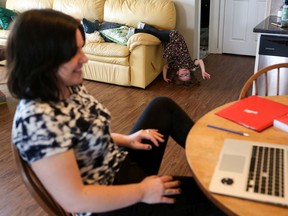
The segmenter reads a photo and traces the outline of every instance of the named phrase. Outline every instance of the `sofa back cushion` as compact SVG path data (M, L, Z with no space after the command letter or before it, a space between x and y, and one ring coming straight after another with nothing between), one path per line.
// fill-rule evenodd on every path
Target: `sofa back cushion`
M59 11L63 12L72 16L75 18L82 20L84 18L85 18L92 21L96 19L100 21L101 22L103 21L103 17L104 7L105 0L54 0L53 6L52 8Z
M137 27L137 23L140 21L154 26L160 29L174 29L176 24L176 11L174 3L170 0L106 0L104 8L104 20L106 21L119 23L124 24L131 26Z
M51 8L63 12L81 20L85 18L92 21L93 20L98 19L99 21L103 21L104 6L105 0L6 0L6 7L11 10L14 10L18 12L23 12L30 9L34 9Z
M52 8L53 0L6 0L6 8L13 10L17 12L23 12L30 9L39 8L39 9L46 8Z

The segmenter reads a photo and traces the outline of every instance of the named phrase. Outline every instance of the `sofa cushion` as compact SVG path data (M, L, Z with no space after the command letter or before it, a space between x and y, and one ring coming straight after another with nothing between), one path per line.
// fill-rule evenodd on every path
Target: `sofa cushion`
M105 0L54 0L53 3L53 9L63 12L72 16L77 19L82 20L84 17L88 20L99 20L99 22L103 22L104 6Z
M2 39L6 39L7 41L10 31L11 30L6 30L0 29L0 38Z
M103 39L98 31L96 31L92 33L85 33L86 43L103 43L105 42L104 39Z
M92 62L96 62L108 64L114 65L116 67L121 66L119 65L129 67L130 65L129 60L129 56L125 57L112 57L114 56L107 57L92 55L90 55L86 53L86 55L88 58L90 63Z
M88 54L93 55L105 57L126 57L130 55L130 52L127 46L125 46L111 42L112 43L106 42L104 43L86 43L84 47L83 46L83 51Z
M7 45L7 39L9 35L10 31L8 30L6 30L0 29L0 45L5 46Z
M176 25L176 9L173 1L169 0L128 0L130 1L124 0L105 0L105 7L104 20L110 22L115 22L125 24L128 26L137 27L138 22L142 21L143 22L154 26L159 29L174 29Z
M40 9L45 8L52 8L53 0L48 0L44 1L38 0L6 0L6 8L13 10L17 12L23 12L27 10L36 8Z
M13 11L3 7L0 7L0 24L2 28L2 29L6 30L7 29L9 25L16 16L18 14Z

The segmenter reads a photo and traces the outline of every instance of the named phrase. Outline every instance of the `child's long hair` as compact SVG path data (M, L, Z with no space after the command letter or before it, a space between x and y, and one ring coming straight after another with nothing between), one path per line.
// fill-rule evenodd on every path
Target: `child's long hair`
M168 70L167 74L170 75L170 79L173 80L171 81L177 85L182 85L191 87L192 86L198 86L200 83L196 78L194 75L193 71L189 70L190 75L190 79L185 81L181 80L177 74L177 71L179 70L173 69L168 68Z

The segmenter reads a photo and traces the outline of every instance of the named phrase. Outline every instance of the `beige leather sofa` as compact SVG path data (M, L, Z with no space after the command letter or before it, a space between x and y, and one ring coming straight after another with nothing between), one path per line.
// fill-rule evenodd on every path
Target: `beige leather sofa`
M129 38L127 47L114 43L86 43L84 50L89 59L88 63L84 67L84 78L86 79L126 86L132 86L144 88L152 82L159 74L162 70L163 63L162 52L162 46L159 39L151 35L142 33L138 33ZM139 21L149 24L161 29L174 29L176 22L176 10L173 2L169 0L75 0L6 0L6 7L21 13L26 10L33 8L50 8L64 12L78 19L86 18L91 21L96 20L114 22L136 27ZM0 30L0 45L5 45L10 30Z

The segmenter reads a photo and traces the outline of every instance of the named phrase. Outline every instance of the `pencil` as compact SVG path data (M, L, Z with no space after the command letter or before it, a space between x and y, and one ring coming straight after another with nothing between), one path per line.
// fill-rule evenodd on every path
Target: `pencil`
M247 133L241 132L228 129L226 129L224 128L211 125L207 125L207 127L208 127L224 131L240 135L245 136L251 136Z
M278 27L281 27L281 25L276 23L272 23L270 24Z

